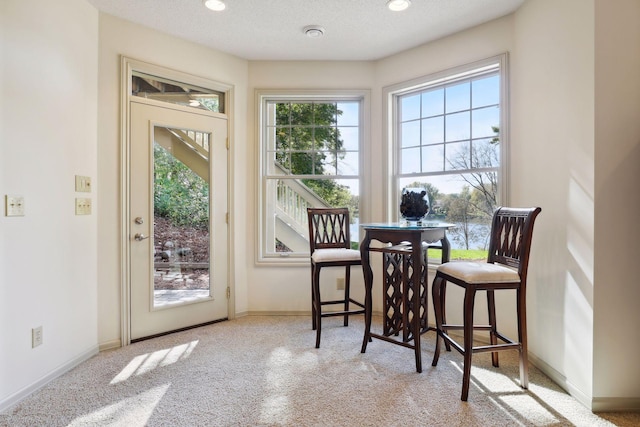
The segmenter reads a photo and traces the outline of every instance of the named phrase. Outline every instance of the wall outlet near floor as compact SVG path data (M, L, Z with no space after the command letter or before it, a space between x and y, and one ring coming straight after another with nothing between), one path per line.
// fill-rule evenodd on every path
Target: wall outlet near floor
M38 326L40 327L33 328L32 331L32 348L39 346L43 343L43 330L42 326Z
M339 290L344 290L345 288L345 278L337 278L336 281L336 289Z
M20 196L5 195L5 216L9 217L16 216L24 216L25 214L24 197Z

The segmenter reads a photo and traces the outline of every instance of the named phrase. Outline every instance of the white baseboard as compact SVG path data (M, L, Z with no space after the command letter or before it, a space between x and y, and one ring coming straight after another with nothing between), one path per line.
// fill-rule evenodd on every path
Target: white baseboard
M566 377L530 352L529 354L530 362L543 372L578 401L593 412L640 412L640 398L616 397L591 397L575 387Z
M26 387L22 389L0 402L0 412L1 412L16 404L41 388L50 382L89 359L100 352L97 345L80 354L63 365L55 369L43 377Z
M248 312L236 313L236 317L253 316L311 316L311 311L246 311Z
M592 412L640 412L640 398L613 398L608 397L604 398L594 398L592 402Z
M254 316L311 316L311 311L248 311L244 312L237 312L235 317ZM378 316L382 316L382 312L373 311L372 316L376 317Z
M121 342L121 340L117 339L119 340L113 340L103 343L102 342L99 346L99 350L100 352L108 350L110 350L122 347Z
M592 410L592 398L577 388L562 374L534 354L529 351L529 361L541 371L554 381L558 385L587 408Z

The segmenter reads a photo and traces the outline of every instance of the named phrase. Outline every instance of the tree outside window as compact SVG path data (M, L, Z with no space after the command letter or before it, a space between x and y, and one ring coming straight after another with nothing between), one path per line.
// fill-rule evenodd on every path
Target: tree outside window
M306 208L311 207L349 207L352 223L357 224L359 213L361 114L362 97L300 96L272 95L261 98L261 145L262 149L261 174L262 193L261 201L262 217L260 259L287 260L308 257L309 250L307 217ZM352 229L353 246L357 246L358 236L357 229Z

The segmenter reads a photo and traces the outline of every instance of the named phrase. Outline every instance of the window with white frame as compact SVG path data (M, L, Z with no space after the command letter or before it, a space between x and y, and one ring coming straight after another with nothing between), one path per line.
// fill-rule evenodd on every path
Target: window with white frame
M457 226L447 232L453 247L459 257L486 259L491 218L494 210L505 200L506 188L507 110L506 54L494 58L385 89L392 111L392 127L393 187L391 193L396 201L404 187L421 187L426 190L431 204L427 220L453 223Z
M362 128L364 95L360 93L324 93L277 92L263 91L258 93L260 112L259 134L260 148L260 228L259 261L306 261L309 254L307 207L349 207L352 224L351 237L354 247L358 244L357 224L359 215L361 164L360 157L363 135Z

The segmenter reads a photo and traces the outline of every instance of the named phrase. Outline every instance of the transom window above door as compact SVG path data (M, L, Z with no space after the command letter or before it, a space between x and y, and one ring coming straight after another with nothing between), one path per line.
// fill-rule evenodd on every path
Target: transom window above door
M134 70L131 74L131 95L164 102L221 113L225 112L224 92L214 90L149 74Z

